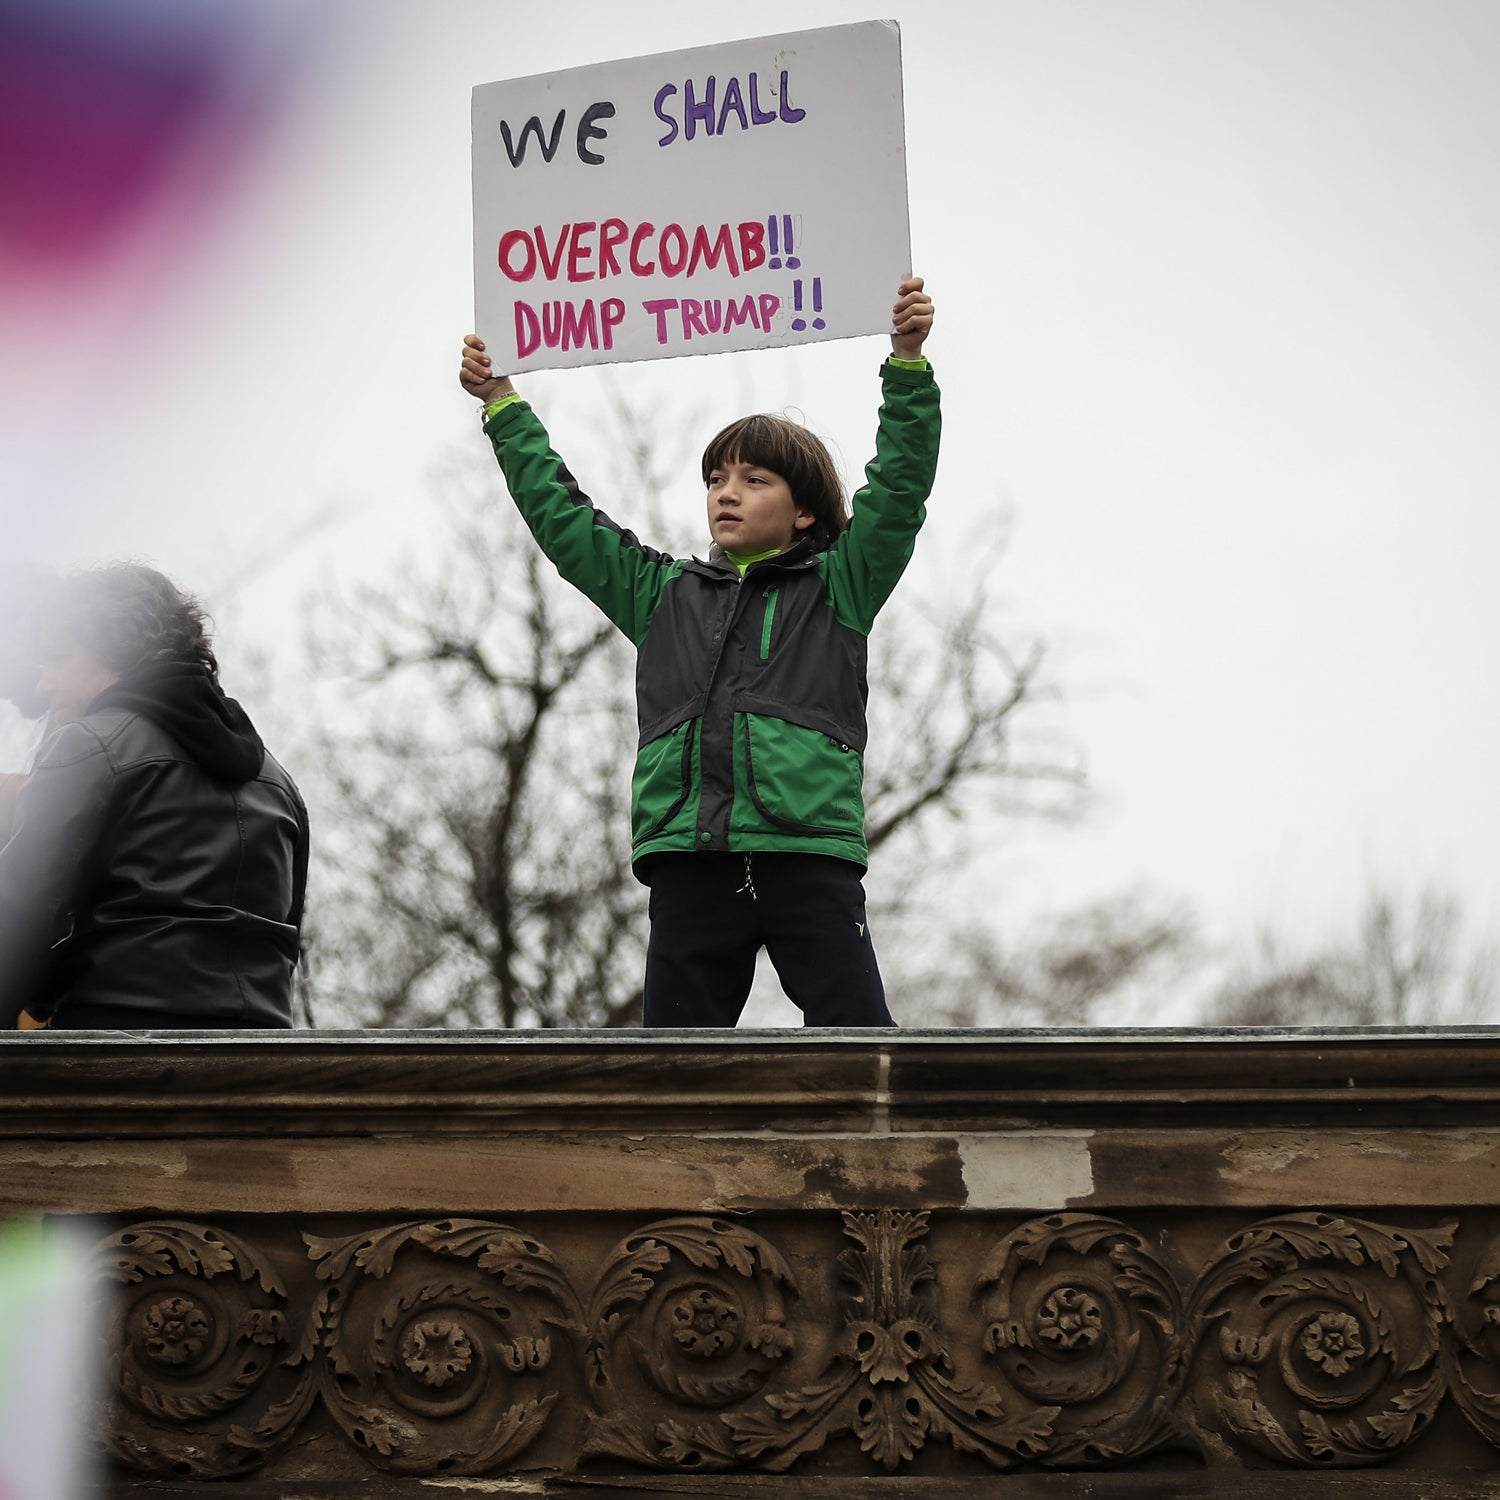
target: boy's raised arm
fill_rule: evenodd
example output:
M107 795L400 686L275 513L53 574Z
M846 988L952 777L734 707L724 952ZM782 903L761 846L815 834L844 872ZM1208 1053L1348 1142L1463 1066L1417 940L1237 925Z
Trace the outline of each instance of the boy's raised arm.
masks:
M933 324L934 308L920 277L910 277L900 285L893 309L891 359L882 370L884 397L879 416L875 457L865 470L865 483L854 496L852 522L827 556L830 587L839 619L851 627L867 633L910 559L935 477L941 426L939 391L922 349Z
M485 426L510 493L533 537L564 579L590 598L635 644L641 643L660 596L672 559L648 547L596 508L551 446L544 429L521 400L508 376L496 375L482 340L472 333L465 337L459 372L461 389L485 404ZM489 411L498 401L508 404Z

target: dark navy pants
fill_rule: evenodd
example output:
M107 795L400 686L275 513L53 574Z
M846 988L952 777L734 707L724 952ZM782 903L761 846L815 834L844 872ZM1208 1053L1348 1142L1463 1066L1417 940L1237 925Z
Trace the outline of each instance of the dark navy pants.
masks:
M894 1027L868 929L861 870L851 862L825 855L757 852L750 855L713 852L659 855L650 862L650 930L645 979L644 1024L648 1027L734 1027L747 1001L759 949L764 946L788 995L810 1026Z

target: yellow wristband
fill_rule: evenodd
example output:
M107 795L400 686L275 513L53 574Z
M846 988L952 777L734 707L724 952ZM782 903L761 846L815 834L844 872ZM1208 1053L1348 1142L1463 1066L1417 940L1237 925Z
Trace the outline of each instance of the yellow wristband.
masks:
M482 424L486 424L491 417L501 410L520 399L519 392L512 392L484 406L482 412Z

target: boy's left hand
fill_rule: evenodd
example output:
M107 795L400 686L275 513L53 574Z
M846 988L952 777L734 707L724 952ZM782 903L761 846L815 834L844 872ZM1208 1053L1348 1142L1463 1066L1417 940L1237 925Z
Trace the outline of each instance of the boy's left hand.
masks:
M898 299L893 308L892 352L897 358L914 359L922 357L922 346L931 329L934 315L932 299L923 291L924 280L914 276L903 282L898 289Z

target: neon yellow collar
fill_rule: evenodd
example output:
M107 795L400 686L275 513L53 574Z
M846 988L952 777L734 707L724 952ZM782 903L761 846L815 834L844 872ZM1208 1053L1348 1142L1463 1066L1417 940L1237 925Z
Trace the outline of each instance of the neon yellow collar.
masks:
M740 555L726 551L724 555L733 563L742 577L751 564L778 555L785 549L781 548L773 548L751 555Z

